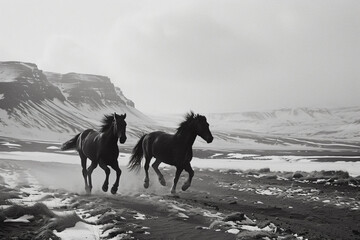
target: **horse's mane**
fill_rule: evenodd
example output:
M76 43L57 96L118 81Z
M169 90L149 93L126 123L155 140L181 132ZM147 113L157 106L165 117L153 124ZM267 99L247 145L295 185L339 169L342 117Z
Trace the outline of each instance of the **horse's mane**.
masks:
M108 114L110 115L104 115L103 119L101 120L102 124L100 128L100 132L104 132L108 130L110 128L111 128L114 118L114 115L112 114Z
M197 114L196 114L192 111L191 111L185 115L185 120L179 124L179 128L178 126L176 134L181 134L182 132L190 127L194 119L195 120L199 120L204 119L206 120L205 116L204 116Z

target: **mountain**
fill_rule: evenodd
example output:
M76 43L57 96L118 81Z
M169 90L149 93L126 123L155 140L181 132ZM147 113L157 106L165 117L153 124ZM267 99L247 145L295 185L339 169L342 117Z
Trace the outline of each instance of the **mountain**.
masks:
M258 112L229 113L223 114L210 114L209 118L217 127L225 129L222 122L226 122L229 129L246 131L287 136L313 138L345 140L358 140L360 136L360 107L336 108L332 109L322 108L308 108L282 109L270 111Z
M120 88L114 86L108 77L96 75L73 73L62 74L42 71L34 63L14 62L0 62L0 117L1 135L22 138L31 139L64 140L81 131L87 128L98 128L100 121L104 114L116 112L120 114L127 113L128 130L127 134L135 140L141 132L146 131L154 125L154 121L136 109L134 102L126 98Z
M216 113L208 115L208 119L214 132L218 132L220 138L224 139L227 143L231 142L244 148L271 149L325 149L337 151L341 149L349 149L352 151L358 151L360 142L360 107L346 107L342 108L291 108L268 111L258 111L234 113Z
M64 74L42 71L34 63L14 62L0 62L0 136L4 136L32 140L51 140L61 142L68 139L77 133L87 128L98 128L103 115L115 112L120 113L127 113L127 127L128 145L133 146L141 134L156 130L163 130L173 133L178 124L183 120L183 116L179 115L157 116L148 117L136 109L134 102L127 98L119 88L115 86L108 77L88 74L70 73ZM360 107L330 109L322 108L305 108L283 109L268 111L258 111L234 113L225 113L205 114L215 138L214 143L208 144L199 138L195 143L195 147L218 150L219 149L294 149L341 149L345 148L358 151L360 135Z

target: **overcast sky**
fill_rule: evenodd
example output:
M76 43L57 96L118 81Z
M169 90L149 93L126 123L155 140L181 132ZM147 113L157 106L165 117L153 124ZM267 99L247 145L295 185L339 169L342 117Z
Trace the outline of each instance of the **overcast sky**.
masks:
M264 110L287 107L335 107L360 105L360 1L339 0L261 1L254 0L244 1L209 0L153 1L70 1L0 0L0 61L17 60L37 63L40 69L63 73L72 72L89 73L109 76L114 83L121 88L126 96L134 101L138 109L147 113L183 113L191 109L199 113L218 112L235 112L253 110Z

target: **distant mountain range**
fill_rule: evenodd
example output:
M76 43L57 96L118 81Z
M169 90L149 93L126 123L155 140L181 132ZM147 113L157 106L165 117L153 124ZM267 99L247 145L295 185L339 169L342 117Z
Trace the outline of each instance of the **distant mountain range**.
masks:
M291 149L323 149L338 150L344 148L348 148L356 151L360 151L360 107L347 107L330 109L322 108L304 108L271 110L272 111L212 114L208 114L208 119L215 131L221 133L219 137L225 138L227 142L235 142L241 146L249 146L249 148L280 149L278 148Z
M317 108L310 108L282 109L270 111L258 112L229 113L227 114L210 114L209 117L219 128L223 129L230 128L229 130L241 130L287 136L300 137L306 137L343 140L360 140L360 107L349 107L347 108L337 108L333 109ZM221 122L226 122L226 125L221 125Z
M0 62L0 136L28 139L63 141L75 134L87 128L98 128L103 115L115 112L120 113L127 113L128 128L127 126L128 144L133 144L141 134L156 130L162 130L174 132L177 124L183 120L181 115L154 116L150 118L135 108L135 103L126 97L119 87L115 86L108 77L88 74L70 73L64 74L41 71L34 63L14 62ZM202 141L196 141L196 146L218 149L308 149L319 148L338 149L343 147L355 150L359 148L360 136L360 107L351 107L347 108L327 109L306 108L284 109L269 111L263 111L235 113L222 113L206 114L215 138L215 142L209 145Z

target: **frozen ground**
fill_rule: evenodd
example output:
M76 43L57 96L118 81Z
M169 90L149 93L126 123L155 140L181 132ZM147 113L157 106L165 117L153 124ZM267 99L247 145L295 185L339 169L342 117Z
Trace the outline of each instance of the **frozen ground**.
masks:
M194 158L191 163L193 167L201 168L222 169L230 169L241 170L256 169L269 168L273 171L289 171L293 172L298 171L303 171L308 172L326 170L338 170L347 171L352 176L360 176L360 161L347 161L345 160L360 159L360 156L289 156L260 156L255 154L251 155L247 154L238 154L228 155L223 158L217 154L215 158L204 159ZM43 162L53 162L75 164L80 165L80 157L76 154L66 154L58 152L32 152L10 151L8 152L0 152L0 159L23 160L29 160ZM121 153L118 160L120 165L125 167L128 162L130 154ZM332 159L331 161L316 161L316 159L325 159L323 158ZM69 153L75 153L73 150ZM163 163L161 166L166 167Z

